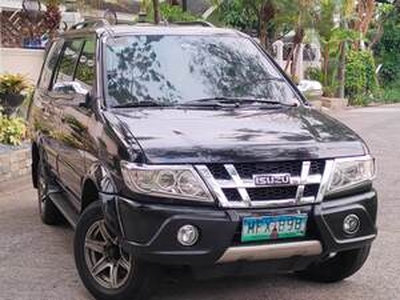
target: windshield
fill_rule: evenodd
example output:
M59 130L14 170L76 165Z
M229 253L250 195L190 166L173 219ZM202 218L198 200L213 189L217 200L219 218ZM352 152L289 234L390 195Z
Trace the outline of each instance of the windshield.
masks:
M249 39L242 37L221 35L205 36L171 35L152 35L138 36L132 36L109 39L106 46L107 100L108 105L113 107L146 104L150 106L159 105L179 105L203 99L226 98L240 98L263 99L288 104L298 103L298 99L289 85L266 57Z

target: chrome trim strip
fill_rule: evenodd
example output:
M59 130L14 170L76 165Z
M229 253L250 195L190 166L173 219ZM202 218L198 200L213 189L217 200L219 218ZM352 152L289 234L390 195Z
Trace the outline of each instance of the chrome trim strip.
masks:
M323 199L326 192L328 188L329 182L333 172L334 168L334 160L326 160L325 165L324 174L323 174L319 190L315 202L318 203L322 202Z
M218 200L220 204L224 207L229 207L230 202L229 202L224 193L217 182L216 181L206 165L196 165L195 168L198 172L208 187L211 192Z
M253 179L242 179L242 185L238 186L233 180L220 179L216 179L216 181L220 186L222 188L252 188L273 187L279 187L288 186L299 185L301 181L301 176L291 177L291 184L283 185L269 186L255 185ZM317 184L321 183L322 177L322 175L318 174L312 174L314 175L309 175L307 179L304 181L304 185Z
M243 182L236 169L234 165L232 164L226 164L224 166L226 170L236 185L237 187L237 189L241 197L243 202L246 203L247 206L250 207L252 206L252 202L246 188L241 187L239 186L243 186Z
M274 244L251 246L245 246L231 247L226 250L224 254L220 257L216 263L228 263L242 260L249 261L254 261L289 258L295 256L313 256L320 255L323 249L321 243L316 240L293 242Z
M296 199L280 199L278 200L274 200L256 201L252 200L252 206L255 207L270 207L287 206L285 205L293 206L297 204L298 204ZM300 203L301 204L305 204L314 203L315 201L315 197L310 196L312 197L302 197Z
M292 177L290 184L284 185L263 186L255 184L253 179L247 178L242 179L236 169L234 164L225 164L224 166L231 179L216 179L206 165L196 165L195 168L198 172L215 198L216 198L221 206L227 208L251 208L286 207L310 204L322 201L325 192L329 183L330 175L333 168L334 160L326 160L324 174L314 174L310 175L311 161L306 161L302 162L302 167L300 176ZM295 198L274 200L262 199L251 199L248 193L248 188L276 187L297 186ZM242 201L230 201L222 190L227 188L237 189ZM304 197L304 191L307 185L319 184L320 186L317 196Z
M306 182L309 175L310 170L311 166L311 162L309 161L304 161L302 164L302 169L300 178L301 180L301 184L304 184Z
M252 207L260 208L263 207L277 207L288 206L292 206L296 205L296 200L294 199L281 199L277 200L272 200L254 201L253 199L252 203Z
M345 244L359 242L369 240L375 239L377 236L377 234L373 234L369 235L355 238L352 238L344 240L339 240L335 238L335 242L339 244Z
M300 183L298 186L296 196L296 204L300 204L301 200L303 197L304 192L305 188L305 184L309 175L311 164L311 162L309 161L305 161L302 163L302 167L300 179Z

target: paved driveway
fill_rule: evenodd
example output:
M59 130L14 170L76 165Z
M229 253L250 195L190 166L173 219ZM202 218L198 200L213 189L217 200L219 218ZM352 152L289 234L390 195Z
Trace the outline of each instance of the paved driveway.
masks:
M154 299L160 300L247 300L268 299L272 300L329 299L400 299L400 174L400 106L388 106L384 107L357 109L339 113L338 117L362 135L368 143L378 160L379 176L376 185L380 193L379 236L373 247L370 258L361 272L342 283L330 285L317 284L301 281L291 276L268 276L261 278L233 278L214 281L196 282L186 278L168 280L162 284ZM81 284L74 266L72 250L73 232L69 227L48 227L40 223L36 201L36 193L25 178L0 187L0 300L75 300L92 299Z

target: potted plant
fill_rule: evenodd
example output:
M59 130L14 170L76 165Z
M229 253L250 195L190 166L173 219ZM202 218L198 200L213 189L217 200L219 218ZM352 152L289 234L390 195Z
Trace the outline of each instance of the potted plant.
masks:
M4 107L6 114L12 113L19 106L24 102L25 96L24 92L26 92L29 87L28 81L27 81L26 77L20 74L5 74L0 76L0 104Z

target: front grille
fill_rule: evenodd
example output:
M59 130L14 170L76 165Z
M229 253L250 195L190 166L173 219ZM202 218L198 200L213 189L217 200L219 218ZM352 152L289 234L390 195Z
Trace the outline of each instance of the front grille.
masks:
M304 191L303 196L306 197L316 197L318 193L319 189L319 184L313 184L311 185L306 185Z
M197 169L210 188L215 193L222 207L249 207L254 206L261 207L280 206L285 207L313 203L317 198L319 193L326 162L323 160L314 160L312 161L293 161L271 162L249 163L197 165ZM285 185L280 184L274 185L260 186L254 185L253 176L263 174L290 174L291 178L290 183Z
M227 179L227 180L231 179L230 175L229 174L225 168L223 164L209 164L208 167L209 171L210 171L214 178L219 179Z
M227 189L223 189L223 191L225 195L228 200L228 201L232 201L234 202L239 201L243 200L242 199L237 189L235 188L229 188Z
M321 160L317 160L315 161L311 161L310 170L310 174L322 174L324 173L325 165L325 161Z
M302 161L294 161L292 162L283 162L261 163L243 163L235 164L235 167L240 177L245 178L251 178L255 174L273 174L288 173L294 176L299 176L301 172L302 166Z
M276 200L283 199L292 199L296 198L297 186L289 186L287 187L278 187L256 188L251 188L247 189L247 191L252 201Z

